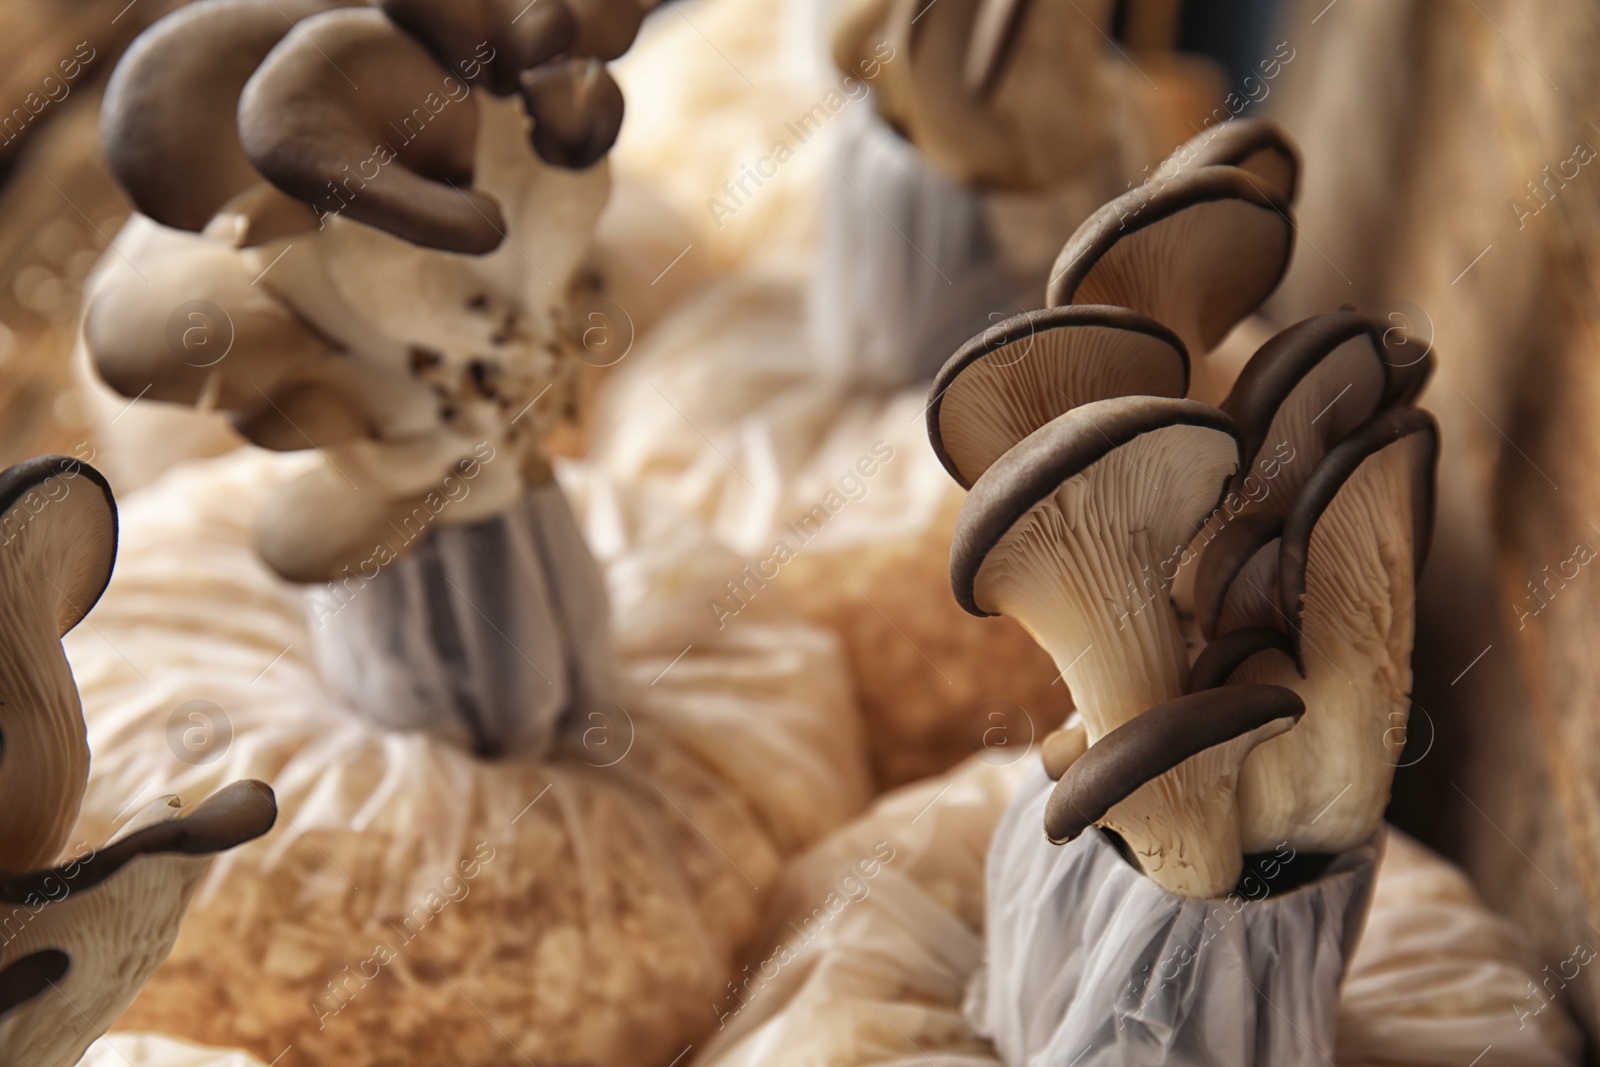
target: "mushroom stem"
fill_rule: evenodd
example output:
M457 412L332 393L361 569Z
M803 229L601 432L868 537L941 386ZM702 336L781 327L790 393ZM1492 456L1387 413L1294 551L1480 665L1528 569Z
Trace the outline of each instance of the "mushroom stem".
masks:
M1240 768L1249 754L1261 741L1286 731L1287 725L1274 725L1211 748L1187 760L1183 765L1144 784L1104 817L1101 824L1123 836L1145 873L1166 891L1190 898L1218 898L1228 893L1238 882L1243 864L1240 805L1237 791Z
M1095 401L1060 415L1010 450L977 478L958 522L952 549L952 579L958 598L970 612L1014 616L1055 660L1082 714L1091 745L1113 729L1185 692L1188 657L1167 592L1196 527L1215 507L1224 482L1237 467L1236 428L1221 411L1191 401L1139 396Z
M1187 678L1187 656L1176 618L1160 580L1161 567L1175 549L1157 550L1146 531L1135 531L1121 550L1098 539L1103 526L1100 510L1060 494L1038 516L1039 528L1030 534L1028 547L996 571L986 602L998 613L1016 617L1054 661L1082 713L1091 744L1116 727L1184 692Z

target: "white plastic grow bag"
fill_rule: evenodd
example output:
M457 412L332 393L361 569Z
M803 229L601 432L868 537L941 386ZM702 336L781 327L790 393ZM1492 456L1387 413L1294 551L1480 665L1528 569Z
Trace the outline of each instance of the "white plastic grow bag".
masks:
M950 773L896 791L788 865L766 914L763 936L748 955L738 997L728 991L719 1006L730 1011L693 1067L903 1067L1022 1067L1021 1061L1005 1061L963 1014L963 1001L984 954L984 864L995 828L1019 783L1035 773L1032 756L1006 768L974 757ZM1340 1067L1492 1067L1573 1067L1580 1061L1578 1031L1556 1006L1521 1020L1513 1007L1527 1003L1539 965L1522 935L1479 902L1463 874L1396 830L1389 829L1374 885L1367 926L1351 958L1337 1005L1337 1049L1329 1059ZM817 928L806 920L827 907L829 892L850 899L810 938L796 932ZM894 852L871 879L861 875L862 858L876 859L881 842Z
M255 555L250 529L265 492L305 462L248 451L179 469L122 503L121 550L111 588L67 647L83 696L95 761L78 834L95 841L140 801L167 792L202 796L224 781L256 776L274 786L281 814L274 833L219 860L200 889L172 955L119 1025L245 1051L279 1067L405 1063L414 1067L499 1067L508 1061L619 1065L667 1063L704 1027L707 1008L728 979L782 861L861 809L867 794L858 722L832 635L794 621L776 593L752 608L738 629L716 631L703 602L732 559L663 502L619 491L572 468L564 485L608 579L621 688L615 707L565 728L548 759L477 760L460 746L419 733L386 732L359 718L314 664L304 590L273 578Z

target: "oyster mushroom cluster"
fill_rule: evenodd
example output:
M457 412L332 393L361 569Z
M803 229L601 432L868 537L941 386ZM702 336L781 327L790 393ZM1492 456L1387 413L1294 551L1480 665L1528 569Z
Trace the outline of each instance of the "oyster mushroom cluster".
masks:
M108 86L101 127L107 163L142 215L121 238L88 308L84 335L98 373L120 394L225 411L243 438L268 450L316 449L323 461L276 497L260 522L258 545L271 566L290 581L329 581L410 549L405 523L461 525L495 513L550 477L542 441L572 411L580 369L565 330L567 290L610 189L603 157L619 130L624 100L601 62L627 50L647 9L637 0L539 0L535 3L389 1L373 7L306 0L202 0L159 20L124 55ZM470 482L470 504L455 500Z
M927 416L931 442L950 474L969 491L952 540L951 575L956 598L972 614L1016 617L1055 660L1081 714L1081 726L1051 737L1043 754L1056 786L1044 816L1049 839L1064 844L1095 824L1115 832L1155 884L1182 897L1220 897L1236 885L1245 855L1285 846L1304 853L1345 853L1378 832L1408 718L1415 582L1430 534L1437 428L1428 413L1410 406L1432 367L1424 347L1348 309L1295 324L1260 347L1232 384L1205 355L1271 292L1290 261L1296 152L1274 125L1250 121L1222 124L1183 146L1151 181L1104 206L1065 245L1047 293L1048 308L1008 320L963 346L938 374Z
M570 296L611 185L604 156L617 135L624 101L602 64L628 48L649 6L632 0L392 1L372 6L266 0L202 0L156 22L121 59L108 87L101 128L109 166L139 210L104 263L85 312L85 345L102 379L123 396L223 412L244 440L268 450L305 453L306 465L269 495L256 522L256 549L282 579L330 585L308 601L324 666L363 715L393 729L433 731L486 756L548 751L558 719L613 692L604 589L551 470L549 435L576 416L588 361L568 325Z
M69 1067L128 1006L172 948L181 918L213 855L266 834L277 817L273 793L259 781L238 781L187 811L175 796L159 799L136 814L109 842L95 849L68 847L88 783L89 757L82 704L60 641L96 603L110 579L117 543L117 514L110 490L99 471L68 457L45 455L0 472L0 624L7 638L0 664L0 996L0 1060L32 1067Z

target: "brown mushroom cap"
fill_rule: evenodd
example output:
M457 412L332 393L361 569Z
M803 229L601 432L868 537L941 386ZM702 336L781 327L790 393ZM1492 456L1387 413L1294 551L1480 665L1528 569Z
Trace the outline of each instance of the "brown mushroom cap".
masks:
M59 454L28 459L0 473L0 547L23 552L14 565L42 578L53 589L52 603L58 638L76 626L99 599L108 584L115 561L118 533L117 509L109 484L103 475L89 464ZM45 490L52 483L61 484L65 491L45 493L46 502L31 519L21 517L32 492Z
M1413 404L1430 379L1435 365L1431 342L1424 343L1397 325L1382 330L1379 340L1389 374L1389 389L1384 399L1384 407Z
M1045 831L1052 844L1072 841L1140 787L1204 751L1280 721L1286 729L1304 715L1305 705L1295 692L1278 686L1242 685L1203 690L1174 699L1139 716L1105 735L1067 769L1059 780L1046 806Z
M1279 282L1289 265L1295 239L1289 204L1281 193L1236 167L1217 166L1182 172L1168 181L1159 177L1107 203L1084 222L1064 247L1052 269L1046 302L1052 306L1070 304L1112 304L1130 308L1170 326L1184 341L1192 359L1210 350L1238 321L1258 307Z
M1196 659L1190 670L1189 688L1192 693L1224 686L1232 674L1251 657L1267 651L1276 651L1293 660L1294 654L1293 645L1283 631L1274 627L1256 626L1233 630L1209 642Z
M578 35L578 23L563 0L387 0L375 0L388 18L422 43L443 68L502 97L517 93L520 73L569 50Z
M626 105L620 88L599 60L574 58L537 67L523 76L523 94L525 105L534 122L531 138L534 148L546 163L571 169L585 169L597 163L616 142Z
M1124 308L1086 305L1036 310L1005 320L965 343L935 375L926 416L930 442L941 463L957 482L967 489L997 458L1031 433L1075 406L1113 397L1140 394L1182 398L1188 389L1188 358L1181 341L1161 324Z
M238 115L242 146L257 170L284 192L314 206L320 213L343 214L419 245L468 254L488 253L501 243L506 226L495 198L471 187L479 115L468 86L456 74L443 71L425 49L374 9L335 10L308 19L271 51L243 89Z
M198 232L227 200L262 180L240 145L235 116L240 94L254 70L297 21L339 5L342 0L207 0L189 5L157 21L131 44L109 80L101 112L102 146L108 166L141 213L167 226Z
M1241 484L1265 448L1293 448L1294 459L1274 466L1270 479L1257 472L1270 489L1263 505L1279 513L1286 511L1302 483L1328 449L1374 415L1383 406L1391 391L1390 370L1377 324L1353 311L1344 310L1310 317L1278 333L1259 348L1240 373L1222 407L1235 419L1244 435L1241 472L1235 481Z
M229 784L182 816L140 829L97 850L86 858L48 870L20 873L0 871L0 904L21 905L59 895L59 886L65 885L73 893L87 891L110 879L131 861L145 855L168 854L204 856L230 849L267 834L276 822L277 808L272 789L260 781L246 780Z
M1354 522L1343 512L1350 510L1385 515L1397 512L1406 519L1401 524L1410 542L1412 581L1423 565L1432 531L1435 470L1437 462L1437 426L1432 416L1419 408L1401 407L1383 411L1327 453L1310 475L1285 519L1279 559L1279 606L1286 621L1297 663L1304 669L1304 626L1308 609L1308 566L1313 554L1313 538L1321 531L1326 562L1317 568L1316 580L1323 585L1317 608L1335 628L1347 595L1345 584L1359 580L1361 570L1352 557L1373 555L1371 522ZM1379 551L1391 548L1380 543Z
M1211 126L1192 138L1169 156L1169 162L1176 162L1181 169L1193 170L1208 166L1221 165L1237 167L1270 183L1291 203L1296 199L1300 164L1298 151L1284 130L1272 120L1263 118L1245 118L1231 120Z
M1276 571L1278 560L1277 543L1282 534L1282 518L1272 511L1254 511L1235 515L1202 550L1194 575L1193 606L1197 623L1208 640L1239 627L1276 624Z
M1194 401L1146 396L1116 397L1075 408L1051 421L1006 453L977 479L963 507L952 538L951 582L957 600L967 612L981 616L993 614L979 604L978 579L988 560L1039 503L1102 460L1114 461L1119 448L1149 434L1172 439L1158 444L1163 470L1127 470L1128 495L1142 504L1141 510L1165 516L1172 530L1155 535L1158 546L1186 544L1196 525L1214 510L1223 490L1215 474L1226 466L1222 481L1231 473L1237 457L1230 444L1224 465L1193 453L1191 434L1173 431L1194 430L1237 440L1237 427L1221 410Z

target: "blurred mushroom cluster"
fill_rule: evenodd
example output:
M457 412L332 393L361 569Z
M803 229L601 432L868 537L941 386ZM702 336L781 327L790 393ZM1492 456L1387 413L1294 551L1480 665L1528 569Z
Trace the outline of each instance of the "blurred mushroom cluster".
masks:
M176 796L160 798L139 809L104 845L69 847L89 780L89 755L82 706L60 639L89 613L110 579L117 548L117 512L109 487L97 470L67 456L43 456L0 471L0 595L7 647L0 668L0 804L6 812L0 838L0 1055L6 1062L41 1067L71 1067L132 1001L173 947L181 919L213 855L260 837L273 827L277 813L272 791L260 781L236 781L187 811Z
M135 42L113 73L102 118L106 160L142 214L121 235L92 291L84 332L98 374L122 395L225 412L242 438L267 450L316 452L306 471L274 492L256 527L261 556L285 579L342 588L316 627L352 700L386 725L439 731L485 755L547 748L561 714L611 691L603 589L550 470L549 434L576 416L584 358L568 331L568 296L611 184L603 159L621 125L623 98L601 62L627 50L646 12L635 0L382 4L379 8L303 1L286 10L270 0L206 0L161 20ZM507 633L534 658L497 655ZM356 589L367 590L356 610L342 610Z

